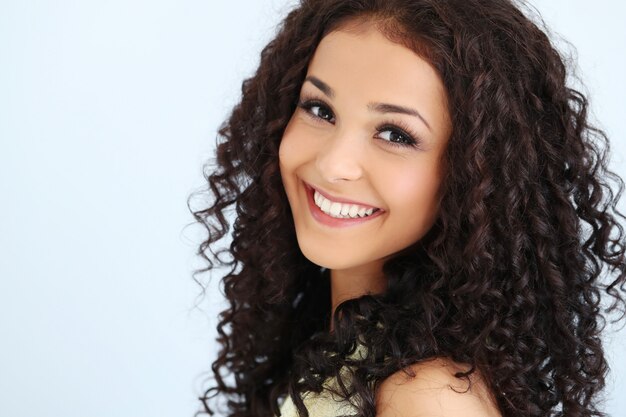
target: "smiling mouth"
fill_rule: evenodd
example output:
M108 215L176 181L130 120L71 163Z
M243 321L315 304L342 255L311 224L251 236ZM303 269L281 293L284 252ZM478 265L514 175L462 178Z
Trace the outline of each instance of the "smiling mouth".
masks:
M316 190L313 190L313 198L316 205L323 212L331 217L340 218L360 218L367 217L380 210L377 208L369 208L356 204L343 203L335 202L326 198Z
M329 199L308 184L303 182L307 193L312 212L315 218L323 223L334 226L338 226L342 224L354 224L377 217L385 211L375 207L350 203L337 202Z

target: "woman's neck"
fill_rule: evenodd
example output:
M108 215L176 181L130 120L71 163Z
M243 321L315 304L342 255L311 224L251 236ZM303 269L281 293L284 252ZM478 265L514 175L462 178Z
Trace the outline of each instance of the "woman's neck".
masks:
M347 300L357 298L364 295L371 294L378 294L384 292L387 285L387 281L382 271L382 262L373 265L372 264L347 270L330 270L330 276L331 308L331 317L330 330L333 330L332 318L338 305Z

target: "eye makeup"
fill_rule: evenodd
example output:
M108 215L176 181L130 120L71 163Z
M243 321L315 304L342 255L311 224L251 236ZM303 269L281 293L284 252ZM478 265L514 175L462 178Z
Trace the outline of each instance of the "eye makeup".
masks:
M376 129L379 133L384 132L390 132L388 139L380 138L387 146L399 148L419 148L423 142L418 134L403 121L391 118L389 120L376 126ZM327 122L334 123L329 119L325 118L314 112L313 109L317 108L328 114L333 114L332 110L328 104L323 100L314 96L302 95L297 104L298 108L302 109L308 117L316 123L323 123Z

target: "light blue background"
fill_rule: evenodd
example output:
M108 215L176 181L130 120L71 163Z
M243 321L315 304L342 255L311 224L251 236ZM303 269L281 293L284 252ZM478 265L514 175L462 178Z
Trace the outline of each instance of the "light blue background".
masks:
M190 276L193 268L203 264L193 255L201 235L198 228L184 226L192 221L186 207L186 197L203 183L200 166L211 154L217 127L239 98L241 82L255 70L261 48L271 39L276 25L292 2L281 0L211 2L195 0L70 1L66 0L0 0L0 417L44 416L81 417L193 416L216 350L214 329L221 298L214 280L205 299L196 298L202 291ZM578 50L579 73L590 91L593 112L614 141L614 169L626 178L624 113L626 92L624 80L626 31L622 1L579 1L534 0L536 6L553 29L572 42ZM607 347L613 369L607 393L606 410L616 417L626 415L625 389L626 329L610 337Z

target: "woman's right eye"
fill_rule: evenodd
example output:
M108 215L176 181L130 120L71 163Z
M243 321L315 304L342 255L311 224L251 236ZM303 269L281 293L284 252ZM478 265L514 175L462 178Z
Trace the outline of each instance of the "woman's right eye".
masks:
M321 119L327 121L331 121L332 117L332 113L327 106L323 103L317 100L310 100L308 101L301 101L298 103L298 107L302 108L309 116L317 120Z

